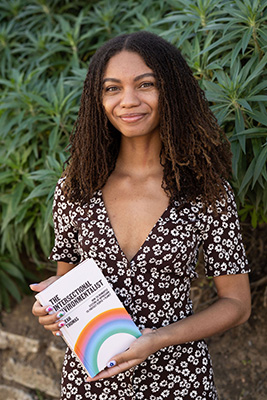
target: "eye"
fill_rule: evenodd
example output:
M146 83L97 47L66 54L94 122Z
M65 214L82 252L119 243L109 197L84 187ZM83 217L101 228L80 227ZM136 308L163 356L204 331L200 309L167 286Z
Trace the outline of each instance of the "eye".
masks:
M140 87L143 88L147 88L155 86L153 82L144 82L142 83L141 83Z
M114 92L120 89L116 86L109 86L105 88L104 87L104 92Z

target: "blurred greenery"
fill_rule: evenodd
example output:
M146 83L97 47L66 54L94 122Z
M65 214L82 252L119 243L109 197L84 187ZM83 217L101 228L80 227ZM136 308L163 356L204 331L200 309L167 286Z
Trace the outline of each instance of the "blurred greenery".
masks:
M200 85L205 90L212 109L231 142L233 157L233 169L232 184L236 192L240 215L243 220L250 221L253 227L267 221L267 161L266 65L267 57L266 0L158 0L123 0L78 1L62 0L2 0L0 4L0 141L0 183L1 244L0 263L0 308L10 309L10 295L18 301L32 275L21 260L22 253L39 268L52 268L47 258L53 244L53 233L51 211L54 187L62 171L62 165L67 156L65 149L77 114L83 83L90 58L99 46L109 39L119 34L142 30L148 30L160 35L180 48Z

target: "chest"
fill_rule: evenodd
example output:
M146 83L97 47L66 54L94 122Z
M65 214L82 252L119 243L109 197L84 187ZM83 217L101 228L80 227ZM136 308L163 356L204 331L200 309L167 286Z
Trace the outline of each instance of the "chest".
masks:
M144 188L132 188L132 190L122 190L118 192L114 190L109 190L109 188L103 190L103 200L109 220L118 242L121 248L128 260L132 259L147 237L159 219L168 207L169 201L168 197L162 189L157 187L156 189L143 187Z
M117 278L124 275L126 271L134 273L133 265L138 264L138 268L142 268L143 273L146 273L143 269L146 264L148 268L146 272L150 275L153 269L159 271L163 274L174 272L177 275L181 276L186 271L191 270L191 265L193 265L201 239L199 235L199 222L192 215L189 209L186 209L182 212L177 212L176 207L169 205L150 229L146 237L141 237L142 243L133 241L136 247L130 247L132 243L127 248L127 242L120 243L111 224L105 205L102 192L98 191L88 206L83 212L73 212L71 215L71 222L77 231L78 237L78 245L82 260L89 257L99 261L102 269L107 269L108 272L117 270ZM131 232L126 228L126 236L134 238L138 238L138 230ZM122 246L126 243L126 247ZM127 268L131 265L131 269Z

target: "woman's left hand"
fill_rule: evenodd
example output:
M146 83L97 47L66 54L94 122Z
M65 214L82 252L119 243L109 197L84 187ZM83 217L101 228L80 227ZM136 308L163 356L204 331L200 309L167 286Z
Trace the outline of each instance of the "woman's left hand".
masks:
M135 340L127 350L114 356L111 360L115 365L100 372L94 378L88 377L86 382L92 382L101 379L110 377L116 375L133 367L143 362L148 356L157 351L160 347L157 343L157 331L147 328L142 331L142 336Z

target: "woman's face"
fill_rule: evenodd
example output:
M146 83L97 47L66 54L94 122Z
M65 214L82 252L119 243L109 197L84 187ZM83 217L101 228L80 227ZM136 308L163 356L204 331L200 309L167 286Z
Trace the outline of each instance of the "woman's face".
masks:
M126 51L122 51L110 59L106 67L103 80L103 105L107 116L112 125L126 137L139 137L147 135L159 135L159 123L158 100L159 95L154 74L152 70L147 66L142 58L137 53Z

